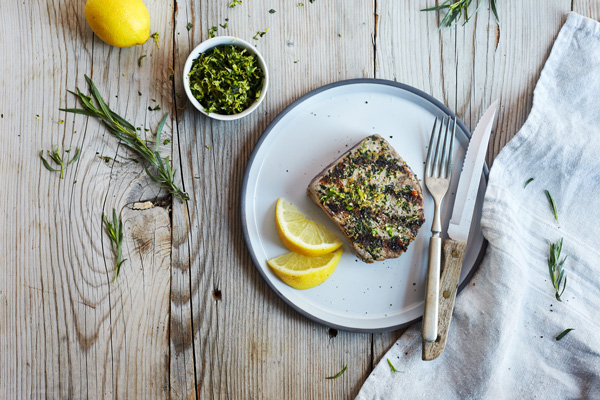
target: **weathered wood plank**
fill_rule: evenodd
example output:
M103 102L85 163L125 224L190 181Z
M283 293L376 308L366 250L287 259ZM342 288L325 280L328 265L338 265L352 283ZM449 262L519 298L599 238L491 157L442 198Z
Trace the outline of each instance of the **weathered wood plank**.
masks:
M154 129L163 113L145 111L153 98L167 110L172 96L168 78L172 57L172 39L157 50L151 41L145 45L122 50L108 46L93 35L84 18L84 2L64 1L3 3L0 18L2 55L1 70L0 121L3 133L1 141L7 155L0 162L6 173L1 174L4 221L0 254L3 264L0 286L0 398L74 398L154 397L163 392L164 378L167 374L166 345L169 288L168 263L170 258L159 243L152 243L140 252L133 246L116 285L111 285L114 270L109 243L101 224L102 211L121 210L126 203L163 195L145 177L140 165L131 161L132 155L119 146L97 121L60 112L58 107L75 106L75 98L66 91L77 86L86 91L83 73L91 76L111 106L138 126ZM64 149L82 148L81 159L67 170L64 179L44 169L38 156L39 151L57 147ZM153 28L171 38L172 6L149 3ZM158 241L170 238L168 219L153 231L142 230ZM147 52L148 56L142 68L137 67L138 57ZM107 163L97 156L111 157Z
M373 24L373 3L356 1L352 12L333 3L308 1L300 8L297 3L279 2L272 4L249 1L230 9L227 2L192 2L178 5L175 29L178 45L175 51L177 77L176 92L183 93L180 73L189 51L207 37L208 28L228 22L227 29L218 28L217 34L236 36L255 44L265 58L270 70L271 84L266 101L255 114L235 122L217 122L204 117L189 106L178 114L178 136L176 144L180 151L184 182L193 197L187 206L175 204L173 209L174 265L189 272L189 281L181 280L182 292L192 287L193 337L182 340L186 361L173 359L171 371L172 396L178 398L186 397L196 390L199 398L235 398L240 396L257 399L348 398L355 394L370 369L370 335L342 333L330 339L327 328L311 322L295 313L271 292L254 267L245 246L240 223L240 192L244 170L252 148L268 123L290 102L310 90L339 79L373 76L373 48L371 40ZM197 388L190 387L191 379L179 380L179 387L174 387L175 375L190 370L189 364L195 354ZM343 377L332 382L323 378L338 372L347 362L349 366ZM270 28L267 34L257 40L251 39L257 32ZM179 325L189 327L189 323L180 320ZM193 28L188 32L185 27L192 22Z

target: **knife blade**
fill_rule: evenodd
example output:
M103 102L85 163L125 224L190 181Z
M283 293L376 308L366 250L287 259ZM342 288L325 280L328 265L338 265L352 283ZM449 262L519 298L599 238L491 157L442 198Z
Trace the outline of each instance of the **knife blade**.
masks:
M432 342L423 341L422 360L432 360L440 356L444 351L453 310L464 256L472 220L489 140L498 106L498 99L486 110L478 123L468 145L459 179L452 215L447 232L450 239L445 240L443 244L443 263L444 267L440 281L440 293L438 309L438 338Z

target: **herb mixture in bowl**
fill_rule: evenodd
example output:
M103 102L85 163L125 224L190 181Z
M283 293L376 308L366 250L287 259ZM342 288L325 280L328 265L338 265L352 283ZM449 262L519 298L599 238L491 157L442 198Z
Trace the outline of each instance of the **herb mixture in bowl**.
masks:
M189 87L192 94L204 108L206 113L214 113L228 115L238 114L247 109L259 99L263 86L264 72L259 65L258 57L244 48L233 45L225 45L212 48L202 53L193 62L189 75Z

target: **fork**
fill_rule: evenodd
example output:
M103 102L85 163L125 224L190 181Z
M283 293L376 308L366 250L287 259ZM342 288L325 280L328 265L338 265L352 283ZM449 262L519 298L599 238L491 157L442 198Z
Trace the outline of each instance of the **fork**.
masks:
M430 343L437 339L438 323L438 312L442 240L440 236L442 229L440 218L440 210L442 201L448 190L451 178L452 168L454 139L456 128L456 117L452 118L453 128L450 133L450 117L445 118L446 122L441 118L438 132L436 136L438 120L437 116L433 126L426 159L425 184L434 200L434 216L431 230L433 235L430 239L428 267L426 282L426 291L422 330L422 339ZM442 144L442 131L445 124L445 130Z

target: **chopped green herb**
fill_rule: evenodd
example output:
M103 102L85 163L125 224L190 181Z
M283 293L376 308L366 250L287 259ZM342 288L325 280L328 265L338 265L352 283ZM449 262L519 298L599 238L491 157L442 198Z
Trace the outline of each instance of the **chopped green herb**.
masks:
M142 96L142 94L139 90L138 92L138 95L141 96Z
M558 341L565 337L570 331L574 330L573 328L569 328L565 330L556 337L555 340Z
M390 367L391 371L395 373L399 372L403 372L398 370L397 370L389 359L388 357L387 360L387 361Z
M159 40L159 32L156 32L151 35L152 39L153 38L158 49L160 49Z
M49 162L44 158L44 151L42 150L39 155L43 163L44 167L50 171L60 172L60 178L63 179L64 177L64 171L71 165L78 160L81 152L79 148L76 148L75 154L71 160L65 165L65 160L60 156L58 147L52 151L52 152L48 151L48 155L52 161L57 164L61 168L57 169L50 166ZM65 152L67 153L71 150L67 150Z
M113 207L113 220L111 223L103 212L102 217L105 229L109 237L113 254L116 258L115 263L115 273L113 281L113 286L115 283L117 278L120 271L121 266L125 260L122 259L123 231L123 225L122 220L119 215L119 217L117 217L116 211Z
M191 22L189 23L188 23L186 27L189 32L192 28L193 26L193 24Z
M65 121L62 119L58 121L59 126L60 125L64 123Z
M315 2L315 0L309 0L311 4Z
M153 109L150 105L148 108L149 111L152 111L161 110L161 109L160 105L156 105Z
M295 60L294 62L296 65L299 61L300 60Z
M258 31L254 37L253 38L254 40L258 40L260 36L261 37L262 37L268 32L270 28L268 28L264 31Z
M200 176L194 176L195 179L200 179Z
M0 118L4 118L4 114L0 114Z
M257 56L242 48L234 45L226 45L213 48L207 51L194 60L189 74L191 91L194 96L202 105L207 113L216 113L230 115L239 113L251 106L260 96L262 89L264 74L258 63Z
M276 10L272 9L271 10L270 8L269 13L272 14L276 13Z
M209 38L214 38L216 35L216 31L217 33L218 27L216 26L214 26L209 29L208 34Z
M163 141L163 145L166 145L170 143L170 139L166 139Z
M219 24L220 27L224 29L226 29L228 27L228 23L227 22L223 24Z
M557 224L559 224L557 210L555 202L553 198L548 190L545 190L545 192L551 207Z
M555 297L558 301L562 301L561 297L566 288L567 280L563 266L566 259L566 255L561 261L560 258L563 242L562 237L559 241L550 244L550 253L548 259L548 264L551 281L555 290Z
M181 98L182 94L181 96L181 93L175 93L176 97Z
M341 39L342 35L338 33L338 37L340 37Z
M242 3L242 1L240 0L234 0L229 4L229 8L233 8L237 6L237 5L241 5Z
M298 7L303 7L304 5L304 3L298 3Z
M209 149L211 148L207 145L205 145L206 150L207 149Z
M141 56L140 56L138 60L138 66L141 67L142 65L142 60L146 57L148 56L145 54Z
M111 160L111 158L107 156L103 156L99 155L97 156L105 162L105 163L109 163Z
M523 187L524 188L526 188L530 182L531 183L534 179L535 178L529 178L525 183Z
M171 74L169 76L169 80L171 80L171 82L174 78L174 70L170 65L169 68L171 72Z
M40 115L38 114L36 114L36 119L40 119Z
M328 377L325 378L327 379L335 379L343 375L347 368L348 364L346 364L341 371L336 374L336 375Z

